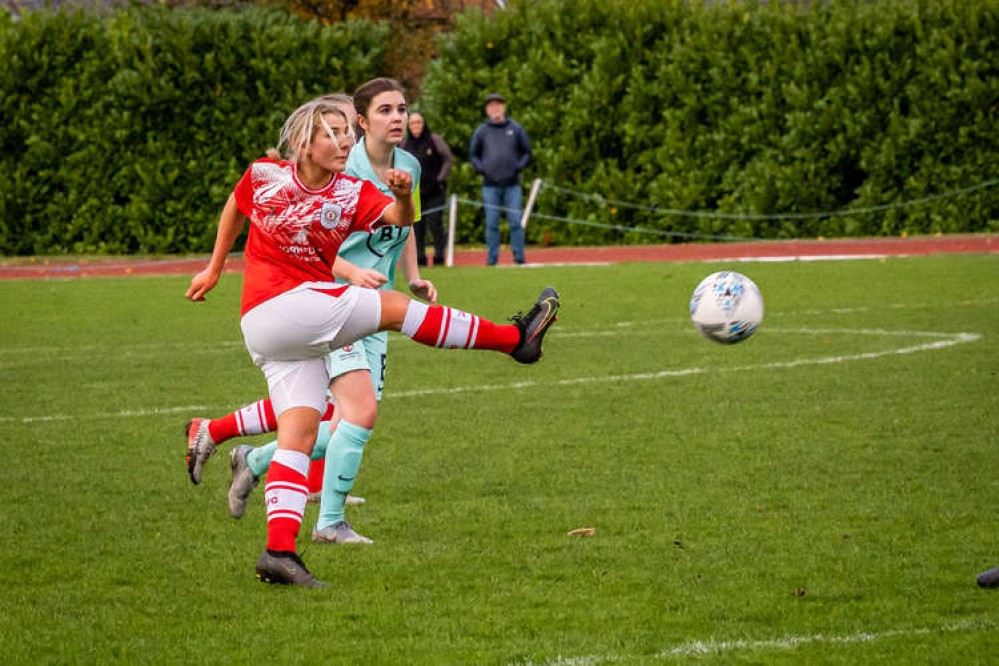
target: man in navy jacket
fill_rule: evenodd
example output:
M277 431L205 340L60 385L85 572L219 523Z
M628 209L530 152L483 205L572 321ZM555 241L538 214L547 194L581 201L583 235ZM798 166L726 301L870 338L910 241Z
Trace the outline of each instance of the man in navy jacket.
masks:
M500 94L492 93L485 98L484 108L488 119L476 129L471 140L469 154L473 165L482 176L482 194L485 205L486 239L488 250L488 265L495 265L499 257L500 239L499 222L501 210L505 210L510 231L510 242L515 262L522 265L525 261L524 252L525 239L521 219L521 206L522 194L520 174L529 163L532 155L530 143L525 129L507 116L505 100Z

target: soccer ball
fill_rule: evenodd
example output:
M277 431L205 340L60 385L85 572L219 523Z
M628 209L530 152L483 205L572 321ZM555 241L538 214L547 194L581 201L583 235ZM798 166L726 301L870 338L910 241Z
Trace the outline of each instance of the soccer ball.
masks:
M710 275L702 280L695 289L690 300L690 316L695 328L705 337L721 344L734 344L745 340L752 336L762 322L764 311L763 298L756 284L747 277L739 273L730 271L722 271Z

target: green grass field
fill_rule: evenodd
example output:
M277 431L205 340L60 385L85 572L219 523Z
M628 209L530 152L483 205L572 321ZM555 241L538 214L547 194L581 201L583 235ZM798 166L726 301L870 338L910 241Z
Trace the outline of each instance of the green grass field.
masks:
M269 587L256 582L252 567L266 540L261 487L242 521L229 519L225 505L229 445L209 463L202 486L192 486L184 470L182 426L193 415L219 415L262 396L266 386L242 346L238 323L239 277L227 275L206 304L185 302L186 277L0 282L0 440L3 444L0 661L27 663L192 662L202 663L581 664L699 661L730 663L985 663L999 650L999 593L975 586L977 572L999 564L999 381L997 256L939 256L842 262L645 264L529 269L428 269L445 302L499 320L529 305L545 283L559 287L565 304L540 365L525 367L495 353L434 350L392 338L385 400L355 491L368 501L348 514L358 531L377 540L373 547L301 546L312 571L333 586L322 591ZM749 274L763 290L768 313L759 334L745 344L725 348L698 337L686 316L688 296L701 277L726 267ZM597 528L590 539L566 535L581 526ZM317 508L309 505L304 530L310 530Z

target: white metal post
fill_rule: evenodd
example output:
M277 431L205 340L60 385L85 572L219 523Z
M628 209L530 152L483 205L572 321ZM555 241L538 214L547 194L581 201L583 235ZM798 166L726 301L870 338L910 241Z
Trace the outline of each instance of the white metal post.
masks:
M539 192L542 182L542 181L539 177L533 181L527 204L523 212L521 221L522 227L526 230L529 218Z
M445 264L448 267L453 266L454 254L454 241L456 232L457 212L457 195L452 194L450 198L448 234L448 239L446 251Z

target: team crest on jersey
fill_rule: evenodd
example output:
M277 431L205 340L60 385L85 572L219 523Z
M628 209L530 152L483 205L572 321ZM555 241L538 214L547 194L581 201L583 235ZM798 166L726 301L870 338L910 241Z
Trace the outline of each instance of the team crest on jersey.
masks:
M327 229L333 229L340 225L342 221L342 209L340 205L331 202L327 202L322 204L321 213L321 217L320 221L322 226Z

